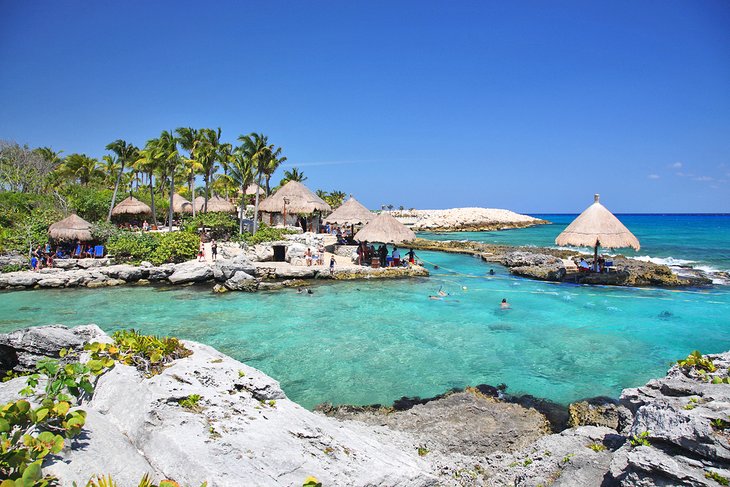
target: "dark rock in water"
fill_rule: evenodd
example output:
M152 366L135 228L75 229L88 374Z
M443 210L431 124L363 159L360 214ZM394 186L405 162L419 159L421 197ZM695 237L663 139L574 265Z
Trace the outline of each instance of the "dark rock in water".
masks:
M673 317L673 313L672 313L668 311L663 311L659 313L658 317L661 319L667 320Z
M499 323L498 323L488 325L488 329L495 331L510 331L514 328L511 325Z
M509 402L517 404L526 408L531 408L543 414L549 422L553 431L558 432L565 430L568 426L569 419L568 408L560 404L530 395L521 395L517 396L507 395L504 399Z

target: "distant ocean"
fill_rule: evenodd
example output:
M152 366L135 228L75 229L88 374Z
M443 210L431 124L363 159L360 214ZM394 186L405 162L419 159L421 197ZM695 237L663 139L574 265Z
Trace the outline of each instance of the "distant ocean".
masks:
M620 253L627 256L671 266L691 266L709 273L722 272L730 272L730 214L616 214L619 219L640 240L641 248L638 252L631 249L606 250L607 253ZM471 240L494 244L548 246L555 247L555 239L578 214L530 214L532 216L550 221L551 224L521 229L487 232L458 232L438 234L428 234L428 238L440 240Z

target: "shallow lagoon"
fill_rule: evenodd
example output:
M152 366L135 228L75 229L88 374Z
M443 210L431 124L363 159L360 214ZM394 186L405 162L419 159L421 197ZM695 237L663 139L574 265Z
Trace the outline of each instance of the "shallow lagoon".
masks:
M213 296L208 287L160 288L142 287L29 291L0 293L0 331L51 323L74 325L95 322L108 331L127 327L204 342L277 378L291 398L309 408L323 401L358 404L389 403L403 395L431 396L464 385L506 383L511 393L527 393L564 403L596 395L617 396L622 388L640 385L666 371L668 363L697 349L707 353L730 350L730 289L675 291L670 290L572 286L531 281L510 276L506 270L467 256L419 252L426 261L440 265L431 278L390 281L369 280L317 285L312 296L290 290L254 294L234 293ZM428 300L441 287L452 294L444 301ZM513 309L502 312L498 304L506 296ZM491 267L497 272L493 277L486 274Z

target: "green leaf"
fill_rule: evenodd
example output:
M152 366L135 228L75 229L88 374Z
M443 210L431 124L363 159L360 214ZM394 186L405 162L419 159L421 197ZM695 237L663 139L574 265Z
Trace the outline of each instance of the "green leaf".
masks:
M5 432L9 432L10 430L10 425L7 420L3 419L5 418L0 417L0 433Z
M155 353L150 356L150 361L153 363L159 363L162 359L162 355L159 353Z
M57 404L54 408L55 411L57 415L62 416L66 415L70 408L70 404L68 402L62 401Z
M41 478L41 461L37 461L27 466L22 475L22 479L26 485L34 485L30 482L37 480Z
M47 408L39 408L36 412L36 416L35 420L36 422L40 422L44 420L48 415L49 411Z
M16 408L18 409L20 413L24 414L28 412L29 411L31 406L29 402L24 400L20 400L15 403Z
M68 355L68 350L66 348L62 348L59 352L59 356L62 358L66 357L67 353Z
M87 365L92 372L98 372L102 370L103 368L103 364L101 360L90 360L87 364Z

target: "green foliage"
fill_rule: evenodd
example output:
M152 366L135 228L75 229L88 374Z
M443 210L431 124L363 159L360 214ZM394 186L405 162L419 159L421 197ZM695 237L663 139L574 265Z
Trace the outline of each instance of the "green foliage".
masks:
M570 462L573 456L575 456L575 454L574 454L570 453L572 454L567 454L567 455L563 457L562 462L564 464L566 464Z
M218 239L226 239L238 232L239 223L233 216L226 213L216 212L210 212L206 213L198 213L194 218L188 217L182 225L185 231L196 234L203 228L209 229L209 232L212 237Z
M115 344L97 343L97 342L86 344L84 348L92 353L92 360L88 364L91 370L102 368L115 360L128 365L132 365L143 372L149 377L158 374L173 360L191 355L191 351L185 347L177 338L169 337L162 338L151 335L143 335L134 330L121 330L112 334Z
M699 403L699 399L692 397L689 400L688 404L687 404L682 408L686 410L691 410L695 408Z
M125 232L120 232L111 236L107 242L107 252L117 260L137 262L151 259L154 252L157 246L157 241L154 234L147 233Z
M646 446L651 446L651 445L647 438L649 437L650 431L644 431L637 435L633 435L630 440L631 447Z
M725 486L726 486L730 485L730 480L727 478L713 471L706 471L705 474L705 478L710 479L715 481L719 484Z
M3 266L0 270L0 272L4 273L15 272L25 270L27 270L27 267L22 265L16 264L10 264Z
M417 452L419 456L424 456L428 454L429 452L425 445L421 445L417 447Z
M107 189L100 189L92 187L73 185L66 188L63 194L66 198L70 209L76 212L82 218L90 222L94 222L105 219L107 217L111 203L112 191Z
M170 233L158 234L157 239L157 246L150 258L151 262L158 265L163 263L172 262L182 262L194 258L199 248L200 239L197 235L186 232L172 232Z
M89 480L85 487L119 487L119 486L111 475L97 475ZM180 485L175 481L167 479L163 480L158 484L153 483L148 474L144 474L137 487L180 487ZM207 487L207 482L205 482L199 487ZM74 482L74 487L77 487Z
M589 448L595 452L599 452L607 450L606 449L606 447L602 444L598 443L595 443L588 445L588 449Z
M720 378L722 377L713 377L712 381L710 382L713 384L730 384L730 377Z
M100 243L104 244L113 237L121 233L122 232L117 226L112 223L108 223L105 221L100 221L91 225L91 230L92 238L96 241Z
M322 487L322 483L318 481L315 477L311 476L307 478L306 478L303 484L303 487Z
M729 421L718 418L711 421L711 425L713 429L715 429L719 431L723 431L730 428L730 423Z
M284 235L295 234L296 232L291 230L269 227L263 224L261 225L255 234L243 234L240 239L242 241L250 245L255 245L261 243L282 240L284 239Z
M245 373L243 370L238 370L238 374L239 378L245 377L246 374Z
M532 464L533 462L534 461L530 458L526 458L523 462L522 464L525 468L526 467Z
M199 403L203 396L196 394L191 394L185 398L178 401L179 405L184 408L190 410L194 412L199 412L201 409Z
M677 364L681 367L687 370L695 369L697 371L714 372L716 368L712 361L708 358L704 357L698 350L695 350L685 359L677 361Z
M41 208L33 208L30 213L18 215L16 220L6 233L4 231L2 240L0 243L2 250L15 250L23 253L27 255L30 247L34 247L45 244L48 240L48 227L53 223L63 218L62 213L55 209Z

